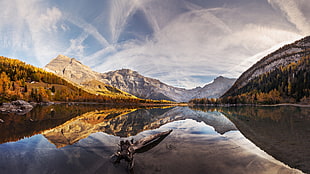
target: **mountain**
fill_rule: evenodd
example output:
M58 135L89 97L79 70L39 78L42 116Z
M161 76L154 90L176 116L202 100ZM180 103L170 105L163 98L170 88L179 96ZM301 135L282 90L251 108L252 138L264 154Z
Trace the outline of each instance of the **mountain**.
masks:
M188 90L183 88L179 88L168 85L156 79L151 78L143 76L137 72L127 69L123 69L109 72L105 73L100 73L93 71L88 67L82 64L74 58L70 58L65 56L59 55L44 67L47 71L53 72L59 75L64 77L69 80L82 85L86 82L90 80L96 80L112 86L126 92L136 96L140 98L148 99L161 100L169 100L179 102L186 102L193 98L202 97L207 97L205 98L214 97L219 97L234 83L235 79L230 79L223 77L219 77L215 79L213 83L207 85L202 88L200 87Z
M97 94L108 95L115 95L129 97L136 97L116 88L99 81L98 78L100 74L91 70L89 67L84 65L80 62L73 58L70 58L66 56L60 55L54 59L48 64L44 67L44 70L57 74L72 82L82 86L87 91L91 93Z
M218 76L220 77L215 78L213 82L204 86L203 88L199 89L196 93L192 98L218 98L232 86L236 80L237 79L231 78L227 78L222 76Z
M180 101L184 101L184 96L182 95L186 90L181 88L177 88L167 85L163 83L158 80L142 76L138 72L127 69L121 69L123 70L118 70L100 74L101 80L105 83L113 86L134 95L141 98L148 99L160 100L164 99L165 100Z
M44 70L49 71L62 76L69 80L74 78L74 82L79 84L86 81L93 80L97 80L97 76L100 74L93 71L87 66L84 65L80 62L74 58L70 58L66 56L60 55L59 55L48 63L44 68Z
M86 88L82 88L78 85L74 83L70 82L59 76L28 64L16 59L12 59L4 57L0 57L0 103L12 101L17 100L23 100L37 102L62 101L73 101L82 102L86 101L97 102L131 102L135 102L139 103L141 100L126 93L120 91L109 86L103 86L101 83L96 85L101 88L96 91L98 94L103 93L106 95L98 95L91 91ZM74 77L85 76L89 74L81 74L76 73Z
M219 97L227 90L231 87L235 80L236 79L229 79L224 77L220 77L216 78L213 82L204 86L203 88L199 87L192 89L188 90L183 88L179 88L168 85L158 80L142 76L138 72L127 69L123 69L121 70L113 71L106 73L101 74L102 81L115 87L128 92L142 98L157 99L162 99L171 100L179 102L186 102L191 99L200 97L204 98L208 98L212 97L215 98Z
M308 36L291 44L283 46L283 47L263 58L251 67L238 78L234 84L222 97L237 96L242 96L246 97L252 96L254 100L258 101L260 100L268 103L268 101L277 98L277 101L270 101L271 102L299 102L302 98L306 101L310 94L310 59L309 61L310 53L310 36Z

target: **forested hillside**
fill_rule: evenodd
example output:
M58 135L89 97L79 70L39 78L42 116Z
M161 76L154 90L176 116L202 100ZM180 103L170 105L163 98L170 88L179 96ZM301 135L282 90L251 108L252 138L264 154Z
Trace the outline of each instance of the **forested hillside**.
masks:
M264 57L252 66L239 77L231 88L218 100L210 99L195 99L190 102L197 104L249 104L265 104L288 103L299 103L310 104L310 40L310 36L307 36L290 44L286 45Z
M142 100L131 96L127 96L110 94L103 95L99 94L93 94L84 90L80 87L73 84L54 74L33 66L20 61L16 59L12 59L4 57L0 57L0 102L6 102L15 100L20 99L27 101L39 102L56 101L66 101L89 102L107 102L120 103L129 102L133 103L146 102L154 102L152 101Z
M269 72L264 73L256 77L251 80L243 87L236 90L232 93L227 94L219 99L195 99L191 101L191 103L198 104L224 104L228 103L233 104L244 104L248 103L257 104L265 104L288 103L310 103L310 55L308 55L303 57L299 60L297 62L293 62L285 66L281 66Z
M310 55L304 57L297 62L293 62L286 66L282 66L270 72L265 73L249 81L249 83L240 89L230 97L225 97L222 99L229 100L228 102L249 103L264 103L268 104L286 102L294 103L299 102L306 102L309 100L310 92Z
M256 101L264 103L270 103L291 102L296 103L294 102L306 101L310 94L310 56L306 56L301 59L296 63L294 62L289 64L288 66L277 68L273 71L263 74L253 79L246 85L238 90L238 92L234 94L235 98L241 102L252 103Z

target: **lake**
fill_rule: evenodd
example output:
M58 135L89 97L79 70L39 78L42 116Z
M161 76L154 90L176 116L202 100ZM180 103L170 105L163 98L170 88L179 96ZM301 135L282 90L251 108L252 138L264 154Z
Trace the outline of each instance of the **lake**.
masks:
M252 107L248 106L236 107L221 107L215 108L197 107L193 108L185 107L161 107L155 108L145 107L137 108L130 106L78 105L59 104L55 105L35 107L32 111L24 115L8 114L0 114L0 155L0 172L6 174L83 173L129 173L127 164L124 160L119 164L112 164L111 156L119 149L120 140L132 140L137 141L145 137L169 130L174 130L157 145L145 152L134 154L134 166L131 173L230 173L234 174L247 173L310 173L310 148L310 108L288 106L266 107Z

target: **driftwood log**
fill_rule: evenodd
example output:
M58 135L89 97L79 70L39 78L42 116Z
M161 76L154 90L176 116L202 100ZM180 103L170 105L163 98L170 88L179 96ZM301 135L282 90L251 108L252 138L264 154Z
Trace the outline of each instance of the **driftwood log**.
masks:
M131 141L126 140L126 141L121 140L119 145L120 149L111 157L113 163L116 164L120 163L121 160L125 160L128 164L128 169L132 171L134 164L134 160L133 155L136 153L142 153L147 151L151 149L157 145L164 139L173 131L171 130L159 133L145 137L135 142L133 142L133 138Z

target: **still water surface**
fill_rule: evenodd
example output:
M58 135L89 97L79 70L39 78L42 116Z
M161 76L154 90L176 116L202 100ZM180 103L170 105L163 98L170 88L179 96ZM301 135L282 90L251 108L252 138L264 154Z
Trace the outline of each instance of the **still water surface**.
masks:
M13 174L26 173L32 174L39 173L128 173L127 163L123 162L117 166L111 163L110 156L117 151L120 140L140 139L156 133L173 129L172 133L159 144L147 152L135 154L134 173L248 173L294 173L309 172L309 155L310 139L309 135L310 108L289 107L285 106L277 107L198 108L179 107L165 108L154 108L110 107L99 105L53 105L51 106L38 107L25 115L0 115L0 117L4 122L0 124L0 169L1 173Z

